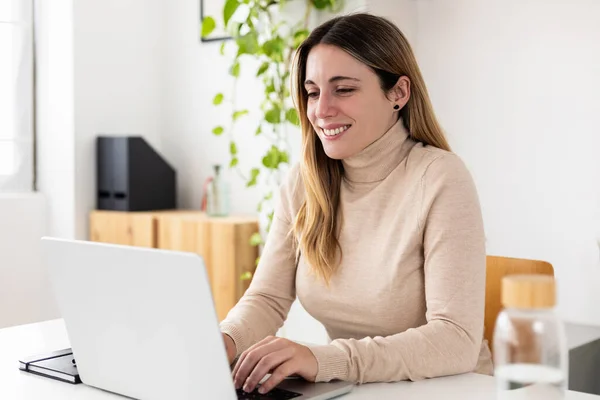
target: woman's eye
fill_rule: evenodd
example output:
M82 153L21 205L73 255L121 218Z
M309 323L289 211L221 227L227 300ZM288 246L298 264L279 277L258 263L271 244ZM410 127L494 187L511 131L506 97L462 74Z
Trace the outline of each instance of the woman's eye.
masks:
M309 98L314 98L318 96L318 92L311 92L307 94Z
M343 94L345 94L353 92L356 89L352 88L341 88L336 90L338 91L336 92Z

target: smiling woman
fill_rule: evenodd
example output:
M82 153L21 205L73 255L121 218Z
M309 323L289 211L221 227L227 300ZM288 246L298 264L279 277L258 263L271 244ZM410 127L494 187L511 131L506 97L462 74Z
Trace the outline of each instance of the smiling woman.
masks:
M388 111L395 105L399 108L405 105L410 95L410 86L408 78L404 76L398 80L393 93L395 104L391 105L387 93L381 90L377 76L371 68L359 61L347 52L334 45L326 44L318 44L310 52L306 61L306 79L304 83L307 93L307 115L312 127L321 139L323 148L328 157L335 159L343 159L357 153L374 141L397 121L398 116ZM332 70L344 74L329 77Z
M337 210L344 168L349 169L352 157L380 138L395 125L402 125L410 136L417 141L444 150L451 150L434 114L424 82L409 44L397 27L387 20L368 15L335 19L316 29L299 49L296 62L296 99L303 128L304 150L303 179L313 187L308 192L307 206L300 208L295 226L296 233L304 247L304 253L319 274L327 280L335 268L338 244L336 234L338 221ZM307 215L307 207L313 208L312 216ZM325 229L311 229L316 223ZM387 43L387 47L370 44ZM323 207L323 198L330 206ZM343 32L346 27L351 32ZM346 159L346 163L337 161Z
M361 13L331 19L314 30L298 49L295 60L294 94L302 129L302 160L294 167L282 187L271 230L251 286L220 326L231 362L238 358L234 371L235 386L251 392L268 373L273 372L259 389L267 392L286 377L296 374L310 381L342 380L360 383L380 381L416 380L473 371L492 373L489 347L483 339L485 279L485 246L482 217L476 189L470 174L459 157L452 153L433 111L423 79L410 46L399 29L385 18ZM319 346L306 346L273 336L283 322L296 295L306 310L325 326L332 343Z

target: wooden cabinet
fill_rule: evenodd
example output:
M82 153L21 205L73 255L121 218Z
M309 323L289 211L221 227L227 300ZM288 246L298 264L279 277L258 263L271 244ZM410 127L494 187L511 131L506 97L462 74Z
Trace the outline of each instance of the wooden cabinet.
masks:
M93 211L90 216L90 240L101 242L199 253L205 263L219 321L225 318L228 312L239 300L249 285L249 280L241 279L245 272L254 272L256 260L258 256L258 248L250 244L250 237L259 230L258 219L253 217L209 217L198 211L172 210L174 211L136 212Z
M152 213L128 213L108 211L94 212L90 215L90 240L100 242L120 244L144 247L155 247L156 240L155 235L156 230L155 219Z

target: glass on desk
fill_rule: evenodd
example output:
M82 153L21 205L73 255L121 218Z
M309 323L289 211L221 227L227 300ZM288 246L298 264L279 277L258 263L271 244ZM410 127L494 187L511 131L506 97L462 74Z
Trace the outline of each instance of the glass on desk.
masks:
M497 399L526 399L530 395L549 400L565 399L568 381L568 352L563 322L555 315L555 279L550 275L511 275L504 278L502 284L502 303L505 308L498 316L494 333L494 373L497 384Z

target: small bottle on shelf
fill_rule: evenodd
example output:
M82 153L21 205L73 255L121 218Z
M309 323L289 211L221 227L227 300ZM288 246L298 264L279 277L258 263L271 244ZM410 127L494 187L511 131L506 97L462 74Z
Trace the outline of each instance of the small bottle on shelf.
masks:
M221 165L214 165L214 175L207 188L207 202L206 211L209 216L225 217L229 215L229 187L228 183L221 173Z

